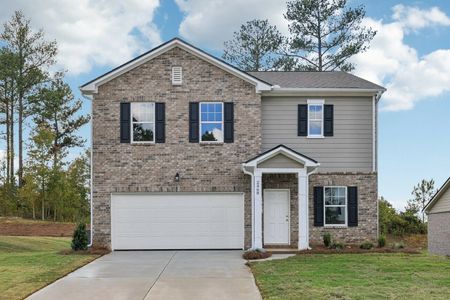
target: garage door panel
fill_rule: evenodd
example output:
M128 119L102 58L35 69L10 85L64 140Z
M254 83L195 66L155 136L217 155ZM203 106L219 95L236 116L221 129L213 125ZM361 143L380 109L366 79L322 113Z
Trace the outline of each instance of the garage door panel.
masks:
M210 249L243 248L243 233L244 229L243 218L243 195L235 193L223 194L212 194L201 193L197 194L155 194L113 195L111 199L112 219L112 244L114 249Z

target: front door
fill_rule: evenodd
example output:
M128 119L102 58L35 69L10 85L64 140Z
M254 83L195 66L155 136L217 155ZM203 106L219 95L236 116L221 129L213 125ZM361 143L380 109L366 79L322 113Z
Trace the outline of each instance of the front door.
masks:
M264 244L289 244L289 190L272 190L268 189L264 191Z

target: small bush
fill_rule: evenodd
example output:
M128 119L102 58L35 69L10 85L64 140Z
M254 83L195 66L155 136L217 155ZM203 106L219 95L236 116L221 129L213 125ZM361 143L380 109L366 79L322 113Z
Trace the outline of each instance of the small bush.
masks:
M323 242L325 247L330 247L332 243L332 239L331 234L327 232L323 236Z
M402 240L401 242L396 242L391 245L391 248L396 249L401 249L405 248L405 244Z
M378 247L381 248L385 247L386 243L386 237L384 235L380 235L378 238Z
M335 241L333 242L332 242L328 248L337 250L341 250L344 249L344 244L340 242Z
M262 259L270 257L272 254L263 249L250 249L246 251L245 251L243 255L243 258L247 260L251 260Z
M374 244L368 241L365 242L360 245L361 250L362 249L369 250L373 248L374 245L372 245Z
M88 246L88 239L86 230L85 226L86 227L84 223L79 223L76 228L73 234L73 236L71 246L74 251L85 250L87 250Z

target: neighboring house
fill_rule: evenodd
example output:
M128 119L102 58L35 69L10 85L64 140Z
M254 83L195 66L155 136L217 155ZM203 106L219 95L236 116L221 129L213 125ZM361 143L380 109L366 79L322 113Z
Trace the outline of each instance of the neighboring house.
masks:
M428 250L430 254L446 255L450 255L450 177L436 193L424 209L428 216Z
M322 243L323 232L331 232L336 239L346 243L358 243L365 240L375 241L377 237L377 105L384 88L345 72L244 72L179 39L174 39L81 86L82 94L92 96L93 214L93 244L99 246L108 246L114 249L226 249L279 246L307 249L312 244Z

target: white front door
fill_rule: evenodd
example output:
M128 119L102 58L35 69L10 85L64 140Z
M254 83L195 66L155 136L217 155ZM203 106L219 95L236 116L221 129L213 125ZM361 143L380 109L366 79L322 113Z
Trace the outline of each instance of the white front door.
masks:
M264 244L289 244L289 190L264 190Z

